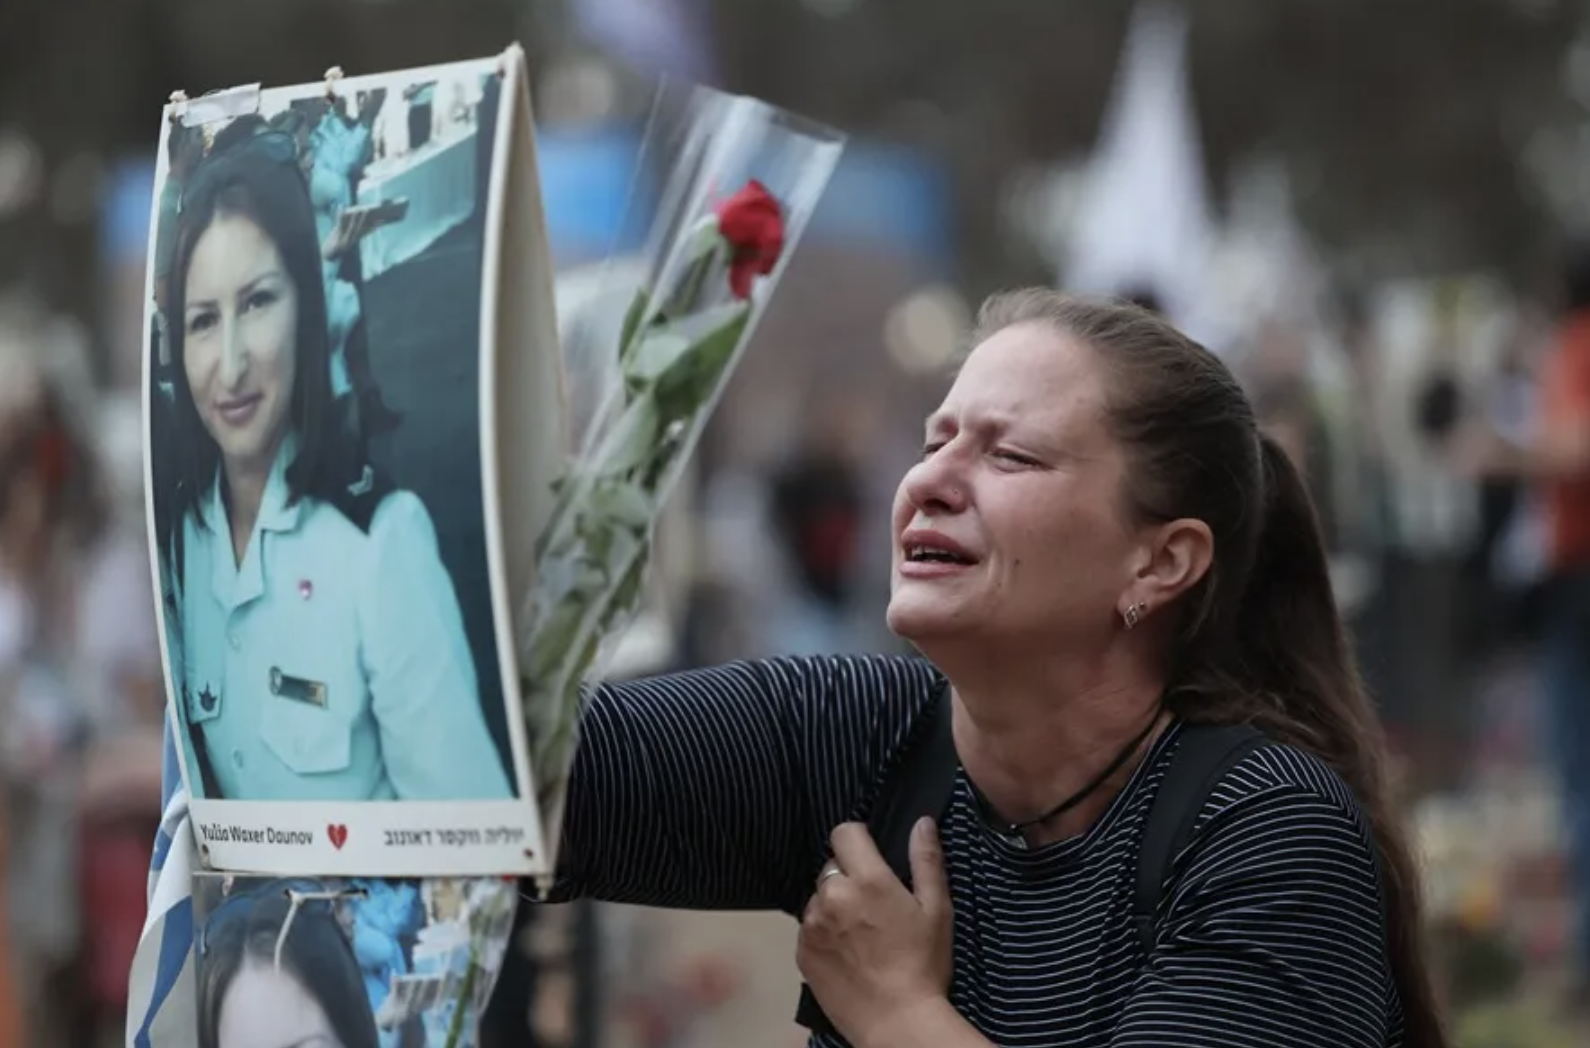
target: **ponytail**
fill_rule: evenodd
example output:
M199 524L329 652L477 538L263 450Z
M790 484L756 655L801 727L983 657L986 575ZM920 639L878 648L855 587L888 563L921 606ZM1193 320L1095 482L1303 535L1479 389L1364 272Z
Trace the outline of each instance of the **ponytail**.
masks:
M1388 771L1389 757L1379 719L1366 694L1335 602L1321 530L1308 492L1296 466L1275 438L1260 436L1264 507L1256 555L1236 612L1236 643L1224 650L1236 660L1237 691L1250 697L1250 717L1275 740L1292 744L1325 760L1349 785L1365 810L1378 856L1385 910L1388 957L1405 1016L1405 1044L1410 1048L1441 1048L1446 1042L1423 958L1418 871L1396 810Z
M1379 722L1366 697L1335 602L1321 529L1304 482L1286 451L1273 437L1261 434L1262 517L1255 556L1236 610L1235 644L1230 652L1240 659L1239 680L1244 690L1260 696L1288 721L1294 740L1347 774L1353 787L1381 791L1385 785ZM1366 757L1363 742L1374 739L1373 757Z

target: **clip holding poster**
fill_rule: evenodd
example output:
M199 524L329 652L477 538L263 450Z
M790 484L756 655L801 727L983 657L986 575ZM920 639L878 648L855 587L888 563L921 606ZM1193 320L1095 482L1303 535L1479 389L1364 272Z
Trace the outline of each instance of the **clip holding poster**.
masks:
M199 125L188 117L196 102L176 100L163 116L153 212L145 373L147 518L169 700L201 860L207 868L260 873L416 877L544 873L547 859L526 742L501 564L503 541L491 503L496 341L510 336L519 356L542 357L535 403L515 405L556 433L560 407L555 317L527 311L505 334L494 321L516 297L498 290L505 278L528 305L551 301L551 264L535 189L533 133L522 52L502 57L264 90L253 107Z
M178 90L171 94L170 119L187 127L198 127L219 122L228 121L259 111L262 85L256 83L209 92L197 99L189 99L184 91Z

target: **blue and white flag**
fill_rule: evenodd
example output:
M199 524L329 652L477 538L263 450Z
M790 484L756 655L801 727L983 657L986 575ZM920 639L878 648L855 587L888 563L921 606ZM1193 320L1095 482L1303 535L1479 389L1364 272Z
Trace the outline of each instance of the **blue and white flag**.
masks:
M168 719L165 730L162 782L162 821L156 838L149 877L147 917L130 973L126 1042L128 1048L197 1048L197 1009L194 995L192 874L194 869L194 840L189 819L187 794L182 782L175 745Z

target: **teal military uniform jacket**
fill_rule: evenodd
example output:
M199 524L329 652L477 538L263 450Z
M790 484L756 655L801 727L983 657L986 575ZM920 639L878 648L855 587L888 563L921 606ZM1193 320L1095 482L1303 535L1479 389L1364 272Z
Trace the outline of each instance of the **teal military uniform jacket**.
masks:
M482 713L476 674L451 579L440 558L434 527L421 500L401 490L384 497L364 532L332 506L308 497L288 506L285 467L294 453L290 439L283 448L266 488L258 521L240 564L234 556L219 483L206 496L202 521L191 514L183 523L183 579L171 668L187 730L189 790L201 797L196 746L202 745L215 785L228 800L504 800L514 792Z

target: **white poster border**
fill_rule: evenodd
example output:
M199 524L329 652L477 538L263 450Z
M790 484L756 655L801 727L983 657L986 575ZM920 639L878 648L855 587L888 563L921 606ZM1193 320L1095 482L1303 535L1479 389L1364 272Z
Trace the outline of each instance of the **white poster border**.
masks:
M498 56L261 90L249 87L261 113L277 112L292 101L329 91L350 100L359 92L386 89L389 96L405 85L447 77L502 74L482 251L479 419L484 516L493 623L517 796L502 800L374 801L275 801L210 799L191 788L197 773L179 732L177 748L201 865L210 870L248 874L377 877L546 876L554 860L544 836L522 707L513 610L523 603L535 533L523 527L544 518L545 484L562 465L563 391L553 292L554 278L535 162L534 131L524 54L516 44ZM146 528L156 535L150 424L153 401L156 235L168 170L167 143L174 123L194 125L201 110L178 93L162 112L147 267L143 382ZM150 564L163 670L173 730L187 723L172 676L171 630L157 542L151 542ZM512 419L537 418L536 433L546 439L530 455L499 456L499 441L524 434ZM505 274L516 286L503 288Z

